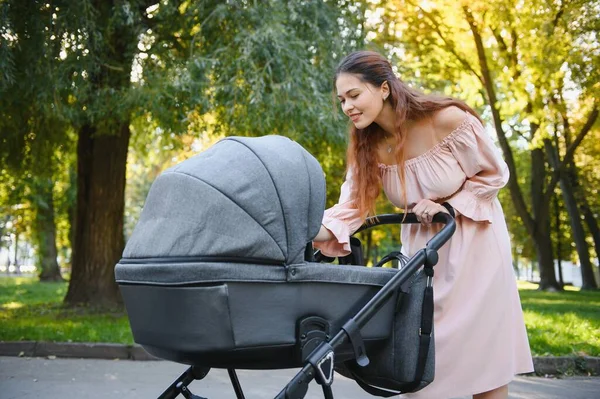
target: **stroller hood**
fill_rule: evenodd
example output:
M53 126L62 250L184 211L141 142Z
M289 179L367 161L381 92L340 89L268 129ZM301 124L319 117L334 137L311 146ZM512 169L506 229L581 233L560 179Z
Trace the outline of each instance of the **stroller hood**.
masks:
M240 261L282 264L303 263L306 244L316 236L321 224L325 203L325 183L322 169L316 159L296 143L284 137L271 135L256 138L234 137L223 139L207 150L163 172L152 185L138 223L127 243L123 255L125 259L194 257L228 261Z

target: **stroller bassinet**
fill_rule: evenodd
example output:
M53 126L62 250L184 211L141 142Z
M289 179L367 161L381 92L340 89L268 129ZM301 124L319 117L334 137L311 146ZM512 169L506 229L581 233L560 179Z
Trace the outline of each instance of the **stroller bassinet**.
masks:
M391 290L358 326L364 344L341 338L334 341L333 336L352 329L348 323L397 274L399 270L345 265L325 265L306 261L312 254L311 241L319 230L324 210L325 188L323 173L317 161L295 142L280 136L265 136L258 138L233 137L222 140L204 152L162 173L152 185L138 223L128 241L121 261L116 265L115 274L123 296L135 341L155 356L206 370L211 367L222 368L269 369L305 366L309 356L323 341L335 344L336 360L358 358L357 346L364 350L390 336L396 291ZM187 392L185 386L202 372L189 374L161 398Z

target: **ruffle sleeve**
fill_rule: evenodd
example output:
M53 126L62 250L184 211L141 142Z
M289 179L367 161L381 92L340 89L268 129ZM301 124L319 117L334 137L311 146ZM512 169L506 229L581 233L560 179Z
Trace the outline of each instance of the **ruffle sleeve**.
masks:
M463 124L463 128L447 143L453 155L466 175L466 179L460 190L446 201L451 205L462 215L478 222L492 222L492 208L499 190L507 184L509 177L509 170L498 149L485 131L481 123L474 117L469 114L470 123Z
M354 202L354 184L351 170L349 170L346 176L345 182L342 184L340 196L338 203L325 211L322 224L326 228L333 234L335 238L327 241L314 242L313 246L327 256L344 256L351 253L350 242L350 235L356 231L363 224L364 218L360 216Z

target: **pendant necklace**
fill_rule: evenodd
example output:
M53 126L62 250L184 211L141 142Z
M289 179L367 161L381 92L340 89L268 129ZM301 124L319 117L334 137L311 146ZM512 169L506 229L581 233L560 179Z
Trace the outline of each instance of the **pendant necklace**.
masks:
M386 139L387 148L387 152L388 154L392 152L392 146Z

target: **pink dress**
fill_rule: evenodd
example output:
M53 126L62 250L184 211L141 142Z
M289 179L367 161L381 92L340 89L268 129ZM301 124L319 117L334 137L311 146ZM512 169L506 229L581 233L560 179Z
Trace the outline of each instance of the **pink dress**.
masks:
M450 240L439 252L439 263L434 267L435 380L420 392L400 396L404 398L452 398L488 391L509 383L515 374L533 372L533 366L515 278L513 272L509 237L502 209L497 197L498 190L507 183L509 175L508 169L499 152L476 118L468 113L466 119L442 141L422 155L406 161L405 168L407 197L409 209L423 198L448 201L457 211L457 230ZM342 187L339 203L325 212L323 224L337 237L331 241L314 243L325 255L334 256L349 254L349 237L363 222L353 206L353 175L349 173ZM410 257L423 246L441 227L435 224L428 226L416 224L402 226L402 251ZM384 191L389 200L403 210L404 204L396 165L381 165L380 171Z

